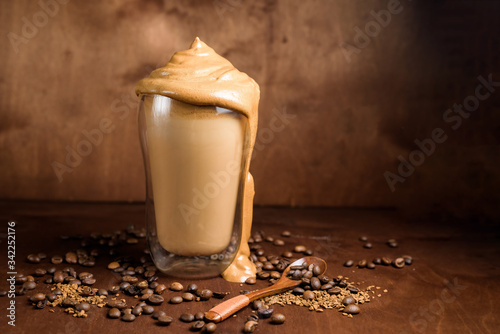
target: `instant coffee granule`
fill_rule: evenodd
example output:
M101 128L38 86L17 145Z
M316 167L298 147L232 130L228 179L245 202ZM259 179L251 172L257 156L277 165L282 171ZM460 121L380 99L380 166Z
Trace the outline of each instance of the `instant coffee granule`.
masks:
M66 298L70 298L75 300L77 304L84 302L94 305L100 308L106 305L106 296L100 296L96 295L83 297L82 294L83 287L79 286L75 284L67 284L57 283L52 287L52 291L59 289L62 293L56 297L56 299L52 302L48 302L47 305L54 307L60 305L61 307L63 302ZM74 317L87 317L86 311L82 310L78 311L73 307L69 307L65 309L66 313L73 314ZM93 289L96 293L98 289Z
M341 289L340 293L336 295L331 295L325 291L312 291L315 297L311 300L306 300L300 295L296 295L291 291L286 292L271 296L265 297L261 300L265 305L269 306L274 304L278 304L282 306L289 305L294 305L306 307L311 311L322 312L326 309L337 309L341 312L345 307L342 302L346 296L351 296L356 302L356 304L363 304L370 301L370 297L367 291L360 291L356 294L352 294L346 289Z

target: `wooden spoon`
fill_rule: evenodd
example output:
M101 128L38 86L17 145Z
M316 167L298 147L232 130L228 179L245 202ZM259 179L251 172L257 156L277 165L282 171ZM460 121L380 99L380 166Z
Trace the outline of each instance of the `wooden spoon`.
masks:
M246 306L251 302L257 299L267 296L283 292L295 287L301 284L301 280L293 280L288 277L287 274L290 270L290 266L299 266L305 264L309 265L313 264L319 266L322 275L326 271L327 265L325 261L317 257L311 257L304 257L290 264L283 272L279 281L269 287L254 291L247 294L234 297L214 307L206 313L205 318L209 321L217 323L222 321Z

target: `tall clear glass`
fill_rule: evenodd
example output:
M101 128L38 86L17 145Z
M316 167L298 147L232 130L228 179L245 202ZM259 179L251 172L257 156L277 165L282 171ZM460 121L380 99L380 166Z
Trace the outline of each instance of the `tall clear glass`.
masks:
M199 278L216 276L222 273L235 257L242 233L241 229L243 190L244 181L243 172L246 161L246 150L249 144L248 120L244 115L230 110L213 106L198 106L178 101L162 95L141 95L139 110L139 128L146 175L146 211L147 235L150 252L156 267L169 275L188 278Z

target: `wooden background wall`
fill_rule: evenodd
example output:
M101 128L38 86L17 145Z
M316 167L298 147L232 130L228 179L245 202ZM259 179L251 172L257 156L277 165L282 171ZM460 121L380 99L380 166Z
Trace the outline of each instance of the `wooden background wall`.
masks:
M261 96L258 147L251 167L256 183L256 205L380 207L395 206L420 214L499 218L500 152L500 86L486 98L455 131L442 119L445 111L474 93L480 76L500 81L499 1L417 1L403 0L393 8L395 1L301 1L241 0L177 1L92 1L44 0L46 15L38 1L19 0L0 3L0 169L0 198L102 201L141 201L144 197L144 175L137 130L136 103L133 92L135 82L168 61L173 52L187 48L196 35L261 84ZM442 128L448 138L392 192L383 174L387 171L397 173L400 155L406 159L417 147L413 141L429 138L434 128ZM100 128L107 131L86 156L67 164L67 148L76 149L86 138L84 132ZM394 11L378 28L371 12ZM54 161L67 166L59 178L53 170ZM359 29L373 35L364 40L357 37ZM276 122L284 125L276 131Z

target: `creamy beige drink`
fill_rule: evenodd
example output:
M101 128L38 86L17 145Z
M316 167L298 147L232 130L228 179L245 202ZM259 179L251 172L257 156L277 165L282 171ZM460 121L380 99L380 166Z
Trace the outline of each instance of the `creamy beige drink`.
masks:
M145 121L147 129L148 162L151 172L152 190L154 194L154 213L156 217L156 229L161 247L174 254L190 256L209 255L219 252L227 246L232 232L233 222L235 218L234 204L239 195L242 199L241 217L235 217L242 222L241 239L236 257L222 275L228 281L243 282L247 277L255 276L256 268L249 258L250 253L248 243L251 229L254 191L253 179L248 169L256 135L260 91L258 85L247 75L239 71L227 60L196 38L189 49L175 53L165 66L152 72L148 78L142 80L137 84L136 93L145 101L145 95L160 99L165 96L174 105L156 110L154 101L152 106L145 106ZM210 193L209 184L218 183L219 189L212 187L213 194L202 199L204 193ZM234 113L215 113L217 108L224 108ZM227 179L220 177L225 171L231 176ZM163 116L161 110L167 109L170 113ZM234 115L235 113L244 118L244 122ZM205 145L200 146L200 135ZM199 138L194 140L193 134Z
M160 243L167 251L184 256L207 256L221 252L229 245L234 218L242 165L242 154L246 137L246 119L242 116L220 108L210 107L197 107L162 96L154 96L156 108L145 108L149 151L149 158L155 204L157 235ZM165 103L172 104L166 108ZM167 115L164 110L170 110Z

